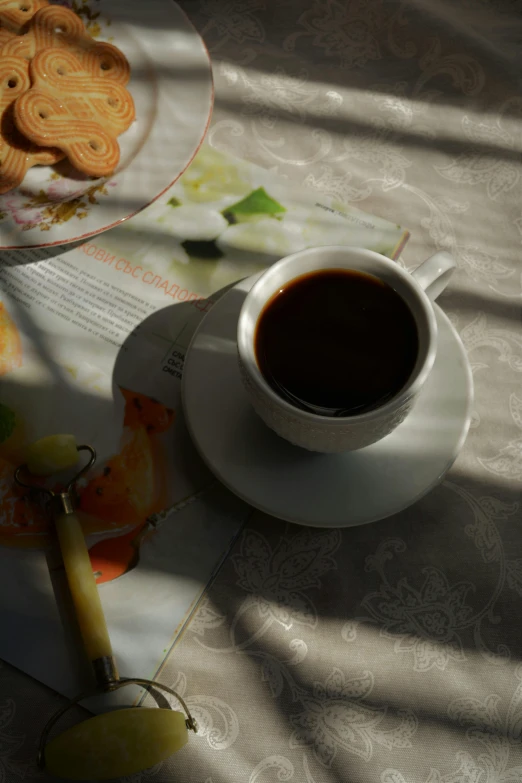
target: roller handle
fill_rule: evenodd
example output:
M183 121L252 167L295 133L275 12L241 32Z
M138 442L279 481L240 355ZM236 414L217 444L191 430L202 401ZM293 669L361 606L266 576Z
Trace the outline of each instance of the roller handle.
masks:
M93 668L98 683L105 689L110 689L110 683L118 681L118 675L114 661L110 639L83 531L75 512L62 510L55 514L55 527L70 590L85 649Z

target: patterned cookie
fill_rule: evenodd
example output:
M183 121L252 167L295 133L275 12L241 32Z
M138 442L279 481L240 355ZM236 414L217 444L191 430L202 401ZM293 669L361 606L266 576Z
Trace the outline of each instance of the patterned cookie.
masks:
M9 31L15 34L19 34L23 32L35 13L42 8L49 5L48 0L0 0L0 29L3 31Z
M128 128L135 118L134 104L131 96L125 87L99 76L95 77L85 70L79 59L70 51L63 49L43 49L34 57L29 66L32 87L54 94L54 97L64 101L79 120L87 117L101 123L110 135L118 136Z
M63 48L73 52L80 61L84 70L96 77L101 77L124 86L128 83L130 76L130 66L122 52L116 47L108 43L96 42L88 33L81 19L72 11L65 7L49 5L38 10L30 20L26 34L9 40L3 44L0 54L22 57L31 60L40 51L46 48ZM33 0L33 2L42 2L42 0Z
M16 124L20 131L35 144L43 146L54 145L65 152L72 164L80 171L93 176L105 176L111 174L119 161L119 147L116 137L129 127L135 116L134 104L131 96L123 86L101 77L95 77L89 72L83 69L82 64L72 53L63 49L44 49L36 54L29 66L32 87L17 99L14 110Z
M2 50L3 46L7 43L14 38L18 38L17 34L10 31L4 28L0 27L0 50Z
M30 142L19 132L14 123L14 102L30 88L29 67L27 61L21 58L9 57L3 57L0 61L0 193L4 193L18 186L22 181L28 169L37 164L52 165L64 157L62 152L56 149L49 148L41 149Z
M27 27L30 20L37 10L48 5L48 0L28 0L24 2L20 0L0 0L0 51L6 43L14 39L19 39L19 34L23 32Z

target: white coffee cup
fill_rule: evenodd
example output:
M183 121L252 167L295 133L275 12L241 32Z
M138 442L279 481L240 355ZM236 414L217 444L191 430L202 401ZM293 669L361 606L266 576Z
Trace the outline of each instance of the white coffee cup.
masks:
M237 337L239 363L243 382L249 398L255 410L266 424L279 435L294 444L316 452L339 452L360 449L378 441L393 431L408 415L433 366L437 348L437 326L432 302L445 288L455 268L455 262L447 252L440 252L426 260L411 274L389 259L370 250L338 246L328 246L303 250L280 260L266 270L256 282L245 299L239 317ZM257 322L266 304L279 289L299 277L317 271L330 269L357 270L377 277L391 286L400 294L414 316L418 332L419 348L416 363L407 384L393 397L380 406L367 412L345 417L332 417L316 414L296 407L278 395L264 379L256 360L254 342Z

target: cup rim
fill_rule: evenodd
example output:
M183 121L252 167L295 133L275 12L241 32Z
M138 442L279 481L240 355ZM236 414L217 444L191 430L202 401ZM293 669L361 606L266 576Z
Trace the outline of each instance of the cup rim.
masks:
M239 315L237 331L237 345L239 357L244 369L258 389L272 400L274 404L289 414L316 424L336 423L340 425L351 423L359 423L370 422L383 414L400 408L420 391L434 364L436 353L437 325L432 303L425 292L412 275L390 258L371 250L351 246L331 245L303 249L280 259L265 270L258 278L246 296ZM343 254L360 257L362 255L383 263L390 269L414 292L422 306L428 324L428 348L425 359L417 371L397 393L383 404L366 412L342 417L326 416L295 407L276 393L264 378L257 364L254 346L247 341L243 324L248 315L251 306L266 277L271 275L278 266L289 266L307 256L321 253ZM324 271L333 267L318 265L316 269L290 276L288 282L317 271ZM364 272L347 264L346 268Z

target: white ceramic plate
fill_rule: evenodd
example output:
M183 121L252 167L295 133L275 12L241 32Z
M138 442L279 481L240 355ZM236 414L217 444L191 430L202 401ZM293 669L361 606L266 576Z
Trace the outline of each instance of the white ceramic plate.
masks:
M174 183L192 160L203 140L210 120L213 102L213 83L209 57L203 42L179 6L171 0L76 0L75 5L91 33L100 40L110 40L124 52L131 64L131 79L128 86L136 105L136 122L120 137L121 161L112 178L95 180L83 178L64 163L53 167L35 167L30 169L19 189L0 196L0 248L40 247L82 240L114 226L146 207Z
M255 281L257 276L240 283L215 304L200 326L189 348L183 374L182 396L186 421L194 443L211 470L229 489L253 506L273 516L296 523L322 527L346 527L372 522L392 515L411 505L440 482L463 446L469 426L473 388L470 368L460 339L443 311L435 305L439 333L437 358L433 369L413 410L403 424L383 440L363 450L336 455L315 454L291 445L269 430L254 412L245 395L238 370L236 336L238 315L245 297Z

